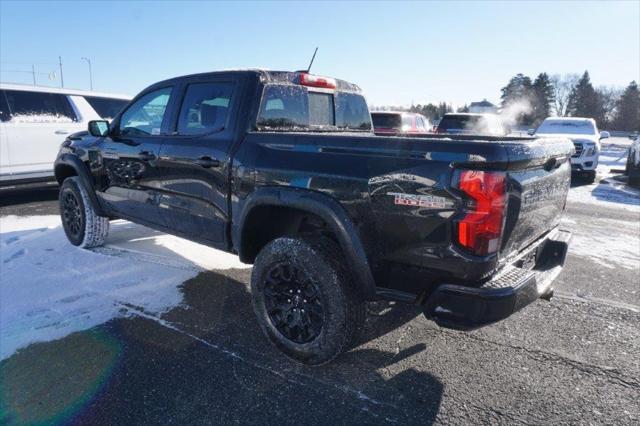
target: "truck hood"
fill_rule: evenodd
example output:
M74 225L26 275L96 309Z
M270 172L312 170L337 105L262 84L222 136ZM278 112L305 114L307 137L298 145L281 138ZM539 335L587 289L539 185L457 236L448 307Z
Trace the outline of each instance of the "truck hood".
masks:
M585 141L589 142L598 143L599 141L599 135L575 134L536 134L535 137L544 138L567 138L574 142L581 141L585 142Z

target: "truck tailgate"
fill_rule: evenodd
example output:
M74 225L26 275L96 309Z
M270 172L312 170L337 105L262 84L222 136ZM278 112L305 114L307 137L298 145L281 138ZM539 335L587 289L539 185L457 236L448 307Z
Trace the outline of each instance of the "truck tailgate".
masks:
M509 157L509 163L507 173L508 190L507 212L500 253L501 260L507 258L523 249L535 240L558 225L561 214L564 209L570 184L571 165L569 160L574 148L569 139L537 139L532 141L515 143L504 143Z

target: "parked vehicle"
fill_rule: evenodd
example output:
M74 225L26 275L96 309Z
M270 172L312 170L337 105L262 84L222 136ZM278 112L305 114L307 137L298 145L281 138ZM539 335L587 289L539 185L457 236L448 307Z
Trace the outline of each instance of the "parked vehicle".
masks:
M572 144L566 139L453 137L449 138L375 137L366 101L357 85L340 80L303 73L251 70L198 74L162 81L144 90L112 121L91 121L88 128L92 137L64 142L55 164L55 175L60 184L60 209L64 230L71 243L84 248L104 243L111 219L122 218L236 254L244 263L254 263L251 281L252 302L259 323L268 339L288 356L308 364L326 363L355 343L365 321L365 301L383 298L415 304L423 309L425 315L445 327L469 329L502 320L540 297L551 297L553 281L563 267L570 233L558 229L569 187Z
M627 163L626 164L625 173L628 177L628 181L629 185L634 186L640 187L640 136L637 132L629 137L633 141L628 151Z
M389 111L377 111L371 113L372 120L375 134L384 136L399 135L420 135L430 133L431 126L427 118L420 114L416 113Z
M448 113L443 116L436 129L436 134L467 135L506 136L510 131L504 124L498 115L492 114L464 113Z
M592 184L595 180L599 157L601 149L600 140L611 137L608 131L599 132L595 120L591 118L571 117L554 117L545 119L536 130L532 132L535 136L544 137L565 137L570 139L573 143L575 147L575 152L571 159L572 170L575 174L583 176Z
M27 182L53 179L53 164L60 145L67 135L79 131L86 131L88 121L102 118L112 119L128 101L131 97L102 93L13 84L0 84L0 185L10 185Z

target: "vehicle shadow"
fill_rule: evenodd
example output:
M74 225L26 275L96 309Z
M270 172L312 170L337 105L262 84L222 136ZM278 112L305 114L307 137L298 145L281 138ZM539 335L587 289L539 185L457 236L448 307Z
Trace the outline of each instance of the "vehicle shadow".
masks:
M579 174L572 174L570 183L570 187L573 188L585 186L593 184L586 178L586 177Z
M640 191L629 186L624 182L620 182L613 179L602 179L591 192L592 196L599 200L636 206L640 206Z
M387 369L425 350L425 344L417 344L396 352L370 347L357 347L325 367L308 367L285 359L265 338L254 319L247 287L248 270L229 270L224 273L205 272L181 285L184 303L159 317L131 308L127 316L52 342L33 344L0 363L0 404L3 408L3 422L61 421L79 423L162 423L168 418L180 419L185 423L219 422L324 424L328 421L379 423L395 422L430 424L436 419L444 390L441 382L430 373L409 368L391 374ZM413 316L406 308L398 306L381 313L386 319L366 323L377 330L364 333L370 338L384 334Z
M19 187L0 187L0 214L6 215L11 214L22 215L53 214L57 214L58 210L57 203L50 203L58 200L58 185L40 185L38 186L31 186L23 188Z

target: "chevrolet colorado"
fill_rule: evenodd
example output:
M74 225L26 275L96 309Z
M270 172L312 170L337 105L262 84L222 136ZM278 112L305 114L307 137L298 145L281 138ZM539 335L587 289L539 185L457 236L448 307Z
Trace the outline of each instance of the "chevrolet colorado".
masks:
M88 248L104 243L111 219L122 218L236 254L243 262L252 263L251 295L258 321L267 338L284 353L301 362L316 365L326 363L354 344L365 323L365 302L382 298L420 305L425 315L444 327L471 329L501 320L540 297L551 297L553 280L563 267L570 234L557 228L569 188L572 145L568 139L510 138L472 135L409 137L382 137L373 135L370 114L360 88L345 81L303 73L250 70L206 73L170 79L145 88L112 122L92 121L86 135L69 137L61 146L54 172L61 186L59 198L63 227L71 244Z

